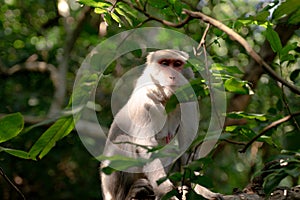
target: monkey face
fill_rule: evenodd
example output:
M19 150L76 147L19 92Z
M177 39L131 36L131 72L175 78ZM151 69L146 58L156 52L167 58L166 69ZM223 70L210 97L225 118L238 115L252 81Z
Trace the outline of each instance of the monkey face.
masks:
M161 86L166 87L173 90L180 86L188 82L186 80L182 75L182 72L187 59L188 59L188 54L182 51L166 49L167 50L161 50L149 53L148 57L147 58L147 66L145 71L152 76L152 80L155 84L159 84Z
M183 75L182 76L182 71L184 66L184 62L180 60L167 59L164 59L160 60L156 63L153 64L147 69L152 71L150 73L152 76L153 82L160 85L160 86L169 88L173 90L174 90L183 85L187 83L187 81Z

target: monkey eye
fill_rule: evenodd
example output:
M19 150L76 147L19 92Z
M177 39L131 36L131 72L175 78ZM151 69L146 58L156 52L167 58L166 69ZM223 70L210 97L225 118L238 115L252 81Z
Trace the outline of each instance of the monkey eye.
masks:
M165 66L169 66L170 65L170 61L168 60L164 60L166 59L162 60L158 63Z
M183 64L183 62L179 60L175 60L177 61L174 61L173 65L176 69L176 67L181 67Z

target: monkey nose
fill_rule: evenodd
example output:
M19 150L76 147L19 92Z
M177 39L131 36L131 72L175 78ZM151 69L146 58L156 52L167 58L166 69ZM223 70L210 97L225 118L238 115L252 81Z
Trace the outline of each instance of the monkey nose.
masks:
M169 77L171 80L175 80L175 76L171 76Z

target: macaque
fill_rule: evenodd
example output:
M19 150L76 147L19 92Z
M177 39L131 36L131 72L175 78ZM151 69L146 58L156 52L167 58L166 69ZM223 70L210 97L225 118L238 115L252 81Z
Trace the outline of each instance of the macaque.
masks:
M142 147L155 147L159 145L167 145L173 141L174 143L175 134L178 141L179 151L184 150L183 147L189 145L193 139L184 131L187 129L197 129L197 126L182 123L181 115L184 114L180 104L174 110L167 114L165 110L166 103L177 88L188 83L187 78L193 77L192 69L184 68L184 66L189 57L188 54L182 51L166 49L149 53L144 71L137 81L134 89L128 101L120 111L116 115L109 132L103 155L109 157L119 155L126 157L134 158L151 159L151 154L147 149ZM124 171L116 171L109 175L101 172L102 192L105 200L120 200L143 199L147 196L147 199L159 199L171 190L175 188L171 181L167 180L158 185L156 181L166 176L169 169L167 165L173 161L166 158L156 158L142 166L132 167ZM218 194L208 191L204 196L212 199L217 198ZM197 110L197 106L186 107L189 116ZM104 160L101 165L101 169L110 166L110 160ZM175 196L171 199L178 199ZM196 123L189 121L187 123Z

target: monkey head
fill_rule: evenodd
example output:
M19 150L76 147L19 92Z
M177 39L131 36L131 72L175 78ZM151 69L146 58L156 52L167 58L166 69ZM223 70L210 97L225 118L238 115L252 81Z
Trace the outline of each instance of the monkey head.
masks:
M189 57L187 53L182 51L176 50L167 49L165 50L161 50L150 52L147 58L147 65L141 78L139 81L140 83L142 82L145 84L150 83L154 84L154 88L159 90L163 89L167 97L169 97L173 94L175 89L187 83L187 79L183 76L184 66Z

